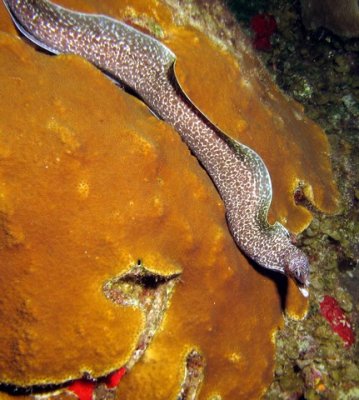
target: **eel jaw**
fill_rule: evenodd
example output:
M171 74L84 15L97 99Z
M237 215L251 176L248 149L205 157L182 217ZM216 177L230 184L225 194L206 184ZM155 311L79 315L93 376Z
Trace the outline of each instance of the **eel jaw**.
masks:
M303 286L299 286L298 284L298 288L301 293L304 296L302 297L308 298L309 296L309 287L307 285Z
M286 275L294 280L299 290L306 299L309 295L309 278L310 268L309 261L306 255L298 248L292 245L285 264L284 271Z

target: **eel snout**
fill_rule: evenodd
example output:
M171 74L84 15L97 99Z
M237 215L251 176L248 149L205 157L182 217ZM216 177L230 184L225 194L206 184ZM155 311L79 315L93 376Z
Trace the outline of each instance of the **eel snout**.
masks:
M309 261L306 255L296 247L292 245L291 251L286 264L285 271L286 275L290 276L297 284L299 289L304 297L308 297L309 293L308 289L309 287L309 272L310 268Z

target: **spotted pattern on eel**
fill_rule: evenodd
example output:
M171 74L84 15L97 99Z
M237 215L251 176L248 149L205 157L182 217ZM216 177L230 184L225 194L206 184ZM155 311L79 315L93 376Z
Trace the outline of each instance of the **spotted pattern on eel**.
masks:
M106 16L81 13L69 10L45 0L3 0L20 32L37 45L53 53L77 54L88 60L110 76L135 92L153 112L175 129L208 173L215 185L225 205L228 226L237 245L247 256L263 267L283 273L295 280L304 296L308 296L309 276L309 264L306 255L291 242L288 232L279 222L269 225L267 218L268 211L272 198L271 180L267 168L258 154L246 146L228 136L210 122L207 118L187 97L179 85L174 72L175 56L171 50L157 40L121 22Z

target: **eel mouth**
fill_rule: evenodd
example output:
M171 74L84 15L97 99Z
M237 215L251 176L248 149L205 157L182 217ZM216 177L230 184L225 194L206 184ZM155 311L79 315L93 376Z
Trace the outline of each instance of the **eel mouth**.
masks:
M286 274L289 278L293 280L301 294L304 296L302 297L308 298L309 296L309 288L310 284L308 279L300 280L290 271L286 271L285 276Z

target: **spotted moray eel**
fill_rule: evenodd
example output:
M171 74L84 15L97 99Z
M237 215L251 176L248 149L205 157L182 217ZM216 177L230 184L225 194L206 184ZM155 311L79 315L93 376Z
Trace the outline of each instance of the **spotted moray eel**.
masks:
M18 30L38 46L52 53L76 54L85 58L113 78L136 93L154 113L173 127L199 161L213 181L225 205L228 226L237 245L247 256L263 267L283 273L295 280L304 296L308 296L309 276L309 264L306 255L291 242L288 232L278 221L271 226L266 219L272 198L271 180L267 168L258 154L246 146L231 138L211 123L208 119L187 97L179 85L174 72L175 56L171 50L154 38L141 32L126 24L106 16L81 13L63 8L46 0L3 0Z

